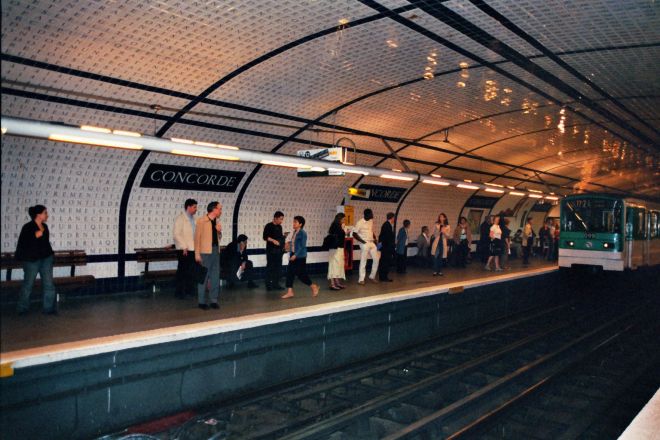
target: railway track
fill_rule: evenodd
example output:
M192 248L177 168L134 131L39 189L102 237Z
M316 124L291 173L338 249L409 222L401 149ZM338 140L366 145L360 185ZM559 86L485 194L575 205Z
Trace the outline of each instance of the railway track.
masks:
M535 400L550 391L560 406L572 400L561 390L580 389L583 396L598 398L604 378L587 380L596 376L587 363L614 346L618 348L617 354L629 360L616 369L622 372L645 352L643 348L622 344L632 334L657 334L657 327L640 332L640 318L649 312L642 307L613 307L609 304L596 309L590 302L577 302L544 310L538 310L452 338L444 337L370 361L366 367L362 364L232 404L226 404L189 420L180 426L150 438L187 440L208 439L367 439L504 438L545 438L532 433L538 428L548 432L571 432L575 424L557 422L567 412L575 419L586 420L570 407L544 406ZM572 387L561 383L571 374L575 377ZM616 356L611 360L599 361L618 366ZM575 404L590 408L595 406L588 402ZM618 381L620 388L626 384Z

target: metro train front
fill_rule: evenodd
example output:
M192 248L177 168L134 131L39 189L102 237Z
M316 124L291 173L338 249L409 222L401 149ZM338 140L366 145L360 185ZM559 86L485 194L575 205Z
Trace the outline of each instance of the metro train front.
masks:
M581 194L565 197L561 203L561 224L559 244L559 267L588 266L600 267L604 270L613 271L634 270L641 266L660 264L660 205L629 198L606 194Z

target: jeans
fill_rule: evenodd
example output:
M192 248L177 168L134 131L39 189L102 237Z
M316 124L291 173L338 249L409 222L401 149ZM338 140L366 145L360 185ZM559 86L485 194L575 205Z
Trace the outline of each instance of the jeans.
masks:
M440 273L444 262L443 256L442 258L444 252L443 247L443 242L439 241L438 245L437 245L435 254L434 255L434 272L439 273Z
M53 262L54 258L52 255L48 257L34 261L23 261L24 278L21 289L17 308L19 312L25 312L29 310L29 299L38 273L41 278L43 289L43 312L50 312L55 310L55 304L56 294L53 279Z
M209 297L210 303L217 303L218 301L220 286L220 256L218 252L218 248L214 246L211 254L201 254L202 261L201 264L208 269L206 278L202 284L198 284L198 304L205 304L205 293L207 285L210 281Z
M378 270L380 257L376 244L373 242L360 243L360 246L361 253L360 257L359 274L359 281L361 282L365 280L366 272L366 267L368 256L371 255L372 259L372 266L370 275L370 279L375 279Z

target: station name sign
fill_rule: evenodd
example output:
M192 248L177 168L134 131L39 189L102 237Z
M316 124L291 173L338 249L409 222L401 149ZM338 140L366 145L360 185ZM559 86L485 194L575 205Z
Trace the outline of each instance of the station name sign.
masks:
M465 204L466 207L481 208L493 208L499 199L498 198L481 196L471 196Z
M368 199L353 196L352 199L361 200L367 200L377 202L398 203L401 198L406 191L406 188L392 187L365 184L359 186L359 190L366 190L370 193Z
M240 182L244 176L245 172L230 171L214 169L186 167L151 163L147 169L139 187L196 191L221 192L235 192Z

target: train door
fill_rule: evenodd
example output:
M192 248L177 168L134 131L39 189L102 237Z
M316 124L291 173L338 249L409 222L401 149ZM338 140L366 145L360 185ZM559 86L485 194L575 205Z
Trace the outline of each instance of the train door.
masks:
M625 254L626 268L635 269L639 266L645 263L644 251L646 238L646 210L642 207L626 206L626 221L625 240L626 256Z
M633 268L632 264L633 246L633 224L632 224L634 216L633 208L629 206L626 206L625 215L624 247L623 249L624 257L624 267L631 269Z

